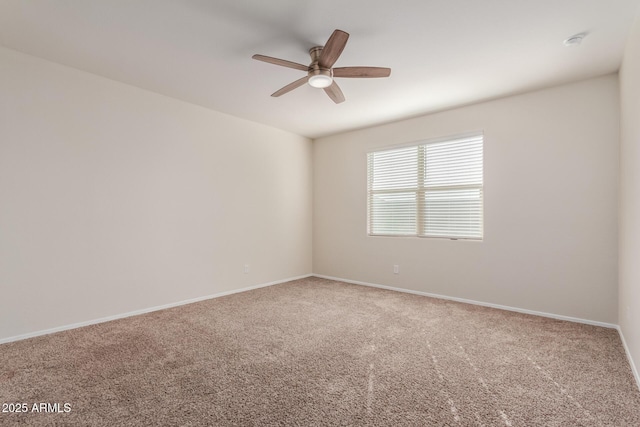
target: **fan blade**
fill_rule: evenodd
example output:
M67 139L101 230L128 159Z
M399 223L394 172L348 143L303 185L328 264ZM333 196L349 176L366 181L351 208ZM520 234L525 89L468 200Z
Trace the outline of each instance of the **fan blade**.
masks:
M293 62L277 58L256 54L251 57L257 60L282 66L299 70L304 71L308 71L308 66Z
M339 68L333 68L333 77L352 78L374 78L389 77L391 72L391 68L375 67L343 67Z
M341 54L346 44L349 37L349 34L343 31L336 29L326 43L318 60L318 65L322 68L330 69Z
M345 101L345 98L341 90L335 81L329 86L330 87L324 88L325 93L337 104L341 103Z
M285 86L271 95L273 97L278 97L291 91L303 85L307 82L309 76L305 76Z

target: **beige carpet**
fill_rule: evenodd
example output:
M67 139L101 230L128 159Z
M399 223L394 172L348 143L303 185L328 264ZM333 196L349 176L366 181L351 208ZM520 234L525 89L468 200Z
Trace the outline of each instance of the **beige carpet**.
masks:
M0 345L0 403L27 403L28 413L0 413L0 425L209 425L272 426L277 425L488 426L640 426L640 398L617 331L314 278L310 278L158 312L8 344ZM62 412L32 412L34 403L50 403L48 409Z

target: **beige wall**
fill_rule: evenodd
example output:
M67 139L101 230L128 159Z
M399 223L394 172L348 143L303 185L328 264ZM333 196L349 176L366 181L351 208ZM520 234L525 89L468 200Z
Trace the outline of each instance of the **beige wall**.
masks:
M313 273L608 323L618 323L617 271L617 202L619 115L617 76L613 75L317 140L313 143L299 136L218 113L0 47L0 287L0 340L25 334L284 279ZM408 238L374 238L366 236L366 152L377 147L479 130L485 132L485 241L477 242ZM623 146L623 206L621 230L635 237L621 240L620 320L637 360L639 348L638 306L637 266L626 260L637 259L637 180L638 126L628 118ZM637 59L629 59L638 48L638 28L627 50L622 88L625 117L638 116ZM392 264L400 264L400 275L393 275ZM250 264L250 274L242 274L243 264Z
M311 273L311 141L299 136L212 111L2 48L0 52L0 339L110 316ZM243 274L243 264L250 264L250 274Z
M314 273L346 279L419 291L606 323L617 323L617 229L619 130L619 103L617 74L599 78L320 139L314 142L314 186L313 259ZM366 236L366 151L380 147L478 130L484 130L485 237L483 242L412 238L370 237ZM393 264L400 265L400 274L393 275Z
M620 240L619 250L620 254L619 323L635 366L636 378L640 386L640 377L637 370L640 366L640 15L636 20L628 40L622 67L620 72L621 110L621 136L620 213L620 226L619 230Z

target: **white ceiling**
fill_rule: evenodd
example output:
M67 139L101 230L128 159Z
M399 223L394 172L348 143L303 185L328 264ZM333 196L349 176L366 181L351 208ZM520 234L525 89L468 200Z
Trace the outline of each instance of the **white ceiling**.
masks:
M507 95L614 72L619 68L626 39L640 0L268 0L0 0L0 41L3 46L216 110L313 138ZM335 67L363 65L393 68L390 79L338 79L347 101L337 106L320 90L305 85L279 98L269 97L272 92L303 76L303 72L250 59L254 52L308 64L308 48L324 44L334 29L346 30L352 36ZM564 47L563 40L578 32L590 33L579 47Z

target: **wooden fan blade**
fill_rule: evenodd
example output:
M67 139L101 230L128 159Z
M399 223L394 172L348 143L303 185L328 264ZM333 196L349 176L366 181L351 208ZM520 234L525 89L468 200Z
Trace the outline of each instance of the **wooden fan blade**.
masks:
M324 88L325 93L337 104L341 103L345 101L345 99L344 95L339 87L335 81L329 86L330 87Z
M346 44L349 37L349 34L343 31L336 29L326 43L318 60L318 65L322 68L328 69L332 67L342 52Z
M377 67L343 67L339 68L333 68L333 77L352 78L374 78L389 77L391 72L391 68Z
M287 85L275 92L270 96L274 97L278 97L291 91L303 85L307 82L309 76L305 76Z
M263 55L256 54L251 57L257 60L273 64L303 71L308 71L308 66L293 62L277 58L267 56Z

